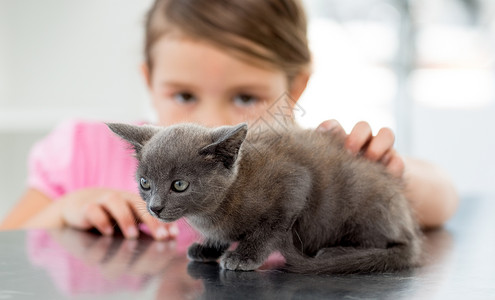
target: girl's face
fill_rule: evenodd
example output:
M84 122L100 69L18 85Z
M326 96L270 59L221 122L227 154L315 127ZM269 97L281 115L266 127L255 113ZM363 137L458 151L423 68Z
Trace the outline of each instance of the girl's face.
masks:
M144 72L147 79L153 103L158 115L160 125L165 126L182 122L192 122L210 126L231 125L246 121L254 120L260 116L286 92L290 93L286 76L282 71L263 69L238 59L220 49L201 41L175 36L164 36L154 46L152 55L153 67L151 74L145 68ZM292 98L300 96L291 94Z

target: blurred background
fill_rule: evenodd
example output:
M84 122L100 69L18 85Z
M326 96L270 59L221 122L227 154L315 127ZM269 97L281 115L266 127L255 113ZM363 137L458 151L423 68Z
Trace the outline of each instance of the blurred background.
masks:
M336 118L349 131L357 121L366 120L371 124L375 133L383 126L393 127L397 136L397 147L401 153L431 161L446 169L463 197L495 193L495 57L495 0L305 0L309 21L309 38L314 57L314 73L300 103L306 113L297 117L303 126L314 127L327 118ZM111 121L155 120L145 86L139 70L142 58L144 16L153 1L106 0L66 1L60 0L0 0L0 219L24 192L28 153L33 144L44 136L59 122L72 118Z

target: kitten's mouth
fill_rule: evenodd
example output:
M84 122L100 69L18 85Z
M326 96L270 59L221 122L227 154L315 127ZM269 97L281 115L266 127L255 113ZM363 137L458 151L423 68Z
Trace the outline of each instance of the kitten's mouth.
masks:
M185 208L176 208L174 209L164 209L158 214L152 212L152 215L157 218L165 222L172 222L177 220L184 216L183 215Z

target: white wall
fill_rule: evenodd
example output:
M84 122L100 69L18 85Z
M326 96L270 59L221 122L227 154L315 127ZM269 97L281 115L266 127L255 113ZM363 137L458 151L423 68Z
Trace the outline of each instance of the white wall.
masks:
M445 169L451 176L461 194L479 195L486 194L495 195L495 98L492 103L482 108L460 109L440 109L416 105L413 114L413 130L412 141L413 149L412 153L416 156L433 161Z
M5 0L0 2L0 11L2 11L2 26L0 63L2 63L2 89L0 101L0 129L37 128L49 129L62 118L77 116L99 119L104 118L118 118L133 119L147 115L147 96L139 71L139 66L141 61L144 13L151 1L65 1L49 0L45 1L27 0L21 1Z

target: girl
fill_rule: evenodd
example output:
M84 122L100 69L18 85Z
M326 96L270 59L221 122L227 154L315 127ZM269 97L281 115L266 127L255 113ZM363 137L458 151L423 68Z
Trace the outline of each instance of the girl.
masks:
M294 100L299 99L307 84L310 74L310 55L306 34L306 19L300 0L239 0L233 1L207 0L157 0L149 12L146 23L145 62L142 68L160 124L164 126L180 122L194 122L212 126L238 123L259 118L267 108L280 105L276 100L286 92ZM175 224L161 224L146 213L143 201L139 198L133 174L136 162L126 144L113 135L104 124L75 121L61 125L32 149L29 163L30 169L28 190L1 225L3 229L43 227L48 228L69 226L81 229L95 228L104 235L114 234L114 220L126 238L136 238L139 233L136 223L144 223L154 238L163 239L176 236L180 228ZM427 163L412 159L404 159L393 149L394 135L388 128L381 129L376 136L372 136L370 126L364 122L359 122L347 137L346 147L353 153L385 165L393 175L405 178L407 195L422 227L441 226L456 210L457 198L451 183L441 170ZM333 130L346 134L336 120L322 122L317 130Z

